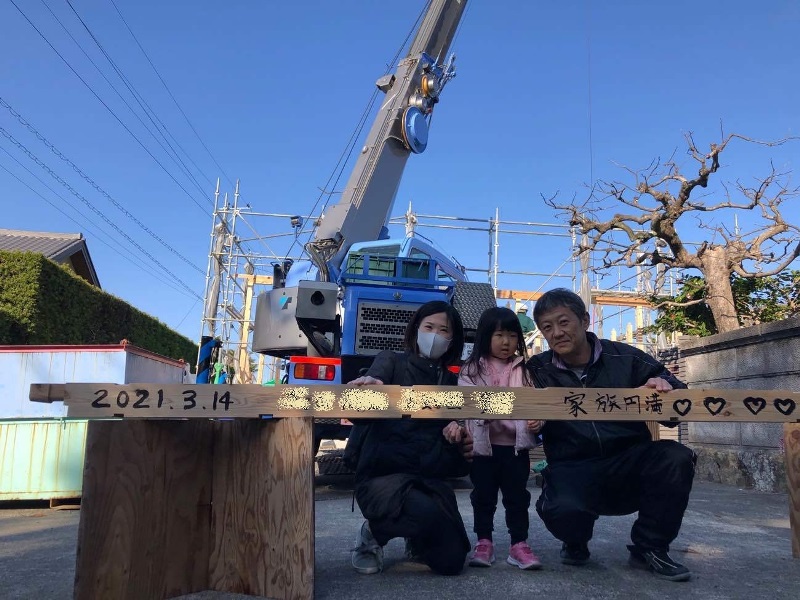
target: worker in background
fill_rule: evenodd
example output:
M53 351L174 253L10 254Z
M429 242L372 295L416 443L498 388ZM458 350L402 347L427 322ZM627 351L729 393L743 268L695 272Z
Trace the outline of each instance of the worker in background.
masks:
M534 321L527 314L527 307L523 302L517 301L516 304L516 314L522 328L523 335L527 336L527 334L533 332L536 327Z

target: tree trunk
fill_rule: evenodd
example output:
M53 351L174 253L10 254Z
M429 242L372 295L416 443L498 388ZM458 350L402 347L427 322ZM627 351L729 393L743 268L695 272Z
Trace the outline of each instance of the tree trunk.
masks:
M726 248L717 246L706 249L700 257L703 274L706 280L706 301L712 313L718 333L722 333L738 329L739 325L730 282L731 271L729 266Z

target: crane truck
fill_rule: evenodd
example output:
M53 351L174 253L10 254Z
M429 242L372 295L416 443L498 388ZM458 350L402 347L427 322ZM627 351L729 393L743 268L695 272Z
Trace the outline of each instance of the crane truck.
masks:
M368 368L376 354L386 349L402 351L405 327L419 305L432 300L450 301L463 317L467 342L473 340L478 318L485 308L496 306L493 288L487 283L468 282L463 267L419 237L390 238L386 227L408 157L426 150L431 115L446 84L455 76L455 56L447 54L468 0L430 0L405 59L400 62L395 73L380 77L375 84L385 95L338 203L321 218L311 241L304 246L310 260L287 261L274 267L273 288L257 297L252 351L288 359L288 383L305 385L347 383ZM320 439L345 439L349 431L348 423L319 421L315 422L315 442L318 447Z

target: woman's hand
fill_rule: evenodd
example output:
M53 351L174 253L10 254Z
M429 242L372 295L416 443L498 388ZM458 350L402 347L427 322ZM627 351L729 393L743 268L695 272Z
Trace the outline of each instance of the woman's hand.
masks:
M471 462L473 457L473 439L470 433L463 427L463 436L460 443L460 447L462 454L466 461Z
M546 422L547 421L541 420L527 420L527 430L535 434L539 433Z
M349 382L347 385L363 386L366 385L382 385L385 383L381 380L370 376L363 376Z
M443 430L443 435L448 442L452 444L458 444L462 454L467 461L471 461L473 456L473 439L466 427L460 425L455 421L451 421Z

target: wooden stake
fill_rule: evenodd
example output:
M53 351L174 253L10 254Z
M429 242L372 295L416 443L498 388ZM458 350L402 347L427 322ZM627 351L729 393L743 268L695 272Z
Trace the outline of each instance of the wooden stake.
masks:
M792 534L792 554L794 558L800 558L800 424L784 424L784 441L785 463L788 490L790 526Z

